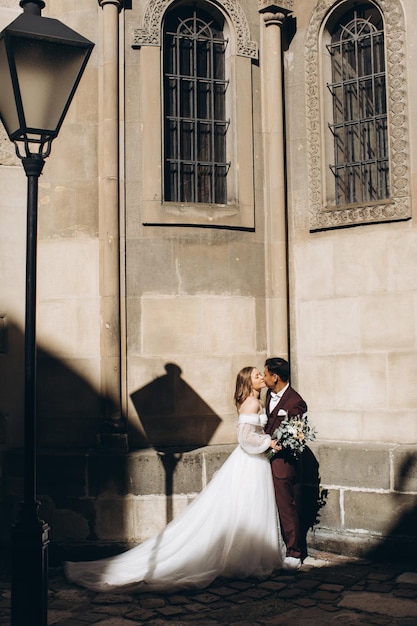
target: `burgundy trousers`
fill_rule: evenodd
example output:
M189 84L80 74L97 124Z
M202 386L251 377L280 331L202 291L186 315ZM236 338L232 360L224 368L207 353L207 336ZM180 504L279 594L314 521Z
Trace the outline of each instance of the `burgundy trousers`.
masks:
M300 526L298 513L296 504L294 487L295 479L287 478L278 478L273 475L276 502L278 510L283 538L286 545L286 556L300 558L301 552L299 545L299 532Z

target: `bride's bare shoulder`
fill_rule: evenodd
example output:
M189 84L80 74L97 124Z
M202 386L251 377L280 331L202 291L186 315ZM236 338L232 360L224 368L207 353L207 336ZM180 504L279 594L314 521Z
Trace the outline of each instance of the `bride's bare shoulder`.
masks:
M242 404L239 408L239 413L244 413L255 414L259 413L260 409L260 404L258 400L252 396L249 396Z

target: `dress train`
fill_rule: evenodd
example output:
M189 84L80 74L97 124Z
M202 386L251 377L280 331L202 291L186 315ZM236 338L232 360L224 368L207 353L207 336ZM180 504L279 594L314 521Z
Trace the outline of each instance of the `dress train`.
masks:
M68 579L78 584L97 591L172 591L180 589L203 588L220 576L232 578L264 577L282 565L286 550L281 536L270 465L263 453L269 447L270 437L264 434L259 419L260 415L241 415L239 419L238 432L239 445L231 454L206 487L182 513L166 526L164 530L135 547L117 556L90 562L67 562L64 569Z

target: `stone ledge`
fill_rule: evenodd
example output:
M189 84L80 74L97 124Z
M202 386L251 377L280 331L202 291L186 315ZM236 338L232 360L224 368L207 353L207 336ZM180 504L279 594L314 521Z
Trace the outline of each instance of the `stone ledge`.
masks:
M403 560L404 558L417 559L417 537L385 537L381 535L372 533L356 533L352 531L343 531L332 529L318 527L314 531L310 531L307 536L307 544L309 548L341 555L363 558L378 559Z

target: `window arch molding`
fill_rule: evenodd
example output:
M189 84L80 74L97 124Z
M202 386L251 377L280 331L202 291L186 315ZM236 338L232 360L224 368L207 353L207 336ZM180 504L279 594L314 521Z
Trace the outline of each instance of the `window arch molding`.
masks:
M167 2L164 0L150 0L147 5L143 17L142 24L147 25L134 30L134 34L132 46L134 48L148 45L161 46L161 27L164 15L169 8L176 1ZM236 35L236 54L254 59L258 59L258 47L256 42L251 40L248 22L242 9L238 3L232 0L223 0L221 4L217 2L210 2L221 11L226 13L227 17L232 23L233 30Z
M345 0L335 3L334 0L320 0L312 13L307 33L305 47L305 72L307 88L307 148L309 191L310 230L314 231L347 226L411 219L411 204L409 186L409 155L407 90L404 17L399 0L364 0L363 4L374 5L383 15L385 40L388 120L391 194L389 200L342 206L329 206L326 194L326 179L329 166L326 151L326 138L327 122L324 104L326 100L326 79L322 56L325 45L326 26L333 21L336 14L353 7L353 1Z
M134 62L136 80L141 89L137 88L137 108L133 115L138 116L142 156L139 160L139 176L134 175L137 180L136 189L140 189L141 199L132 198L132 206L137 205L144 225L170 225L198 226L253 230L255 225L254 144L252 98L247 97L252 91L252 61L258 57L258 44L250 39L249 23L237 0L197 0L196 6L203 10L221 13L224 21L224 34L229 42L226 55L226 77L230 84L226 92L226 119L230 121L227 135L226 160L230 165L227 176L227 201L223 204L209 204L193 202L164 201L162 176L164 171L163 103L163 68L161 63L165 17L171 10L189 4L183 0L149 0L142 17L142 28L135 29L132 48L139 53ZM128 153L133 152L130 143L134 140L128 135L126 139Z

